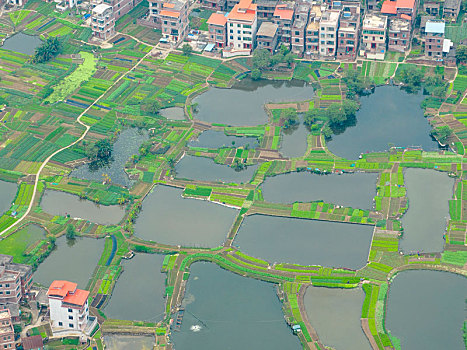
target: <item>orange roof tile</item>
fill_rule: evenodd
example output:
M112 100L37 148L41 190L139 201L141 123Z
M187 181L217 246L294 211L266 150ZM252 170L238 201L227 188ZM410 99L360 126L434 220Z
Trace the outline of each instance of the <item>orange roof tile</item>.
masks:
M396 6L397 2L397 1L386 0L383 4L381 9L381 13L386 14L396 14L397 12Z
M54 280L56 281L53 281L48 290L47 295L50 296L58 296L63 298L64 297L70 292L74 292L77 288L77 284L72 282L59 280Z
M163 6L163 8L174 8L175 4L171 3L164 3Z
M256 8L257 8L256 4L252 4L252 0L241 0L240 3L236 4L228 15L227 19L232 20L239 20L252 22L255 20L256 16Z
M165 16L174 18L178 18L180 14L181 13L173 11L167 10L161 10L160 14L161 16Z
M415 0L397 0L397 8L409 8L414 9L415 4Z
M74 294L68 294L63 300L64 302L75 305L82 306L85 304L89 295L89 291L78 289L77 288Z
M221 26L225 26L227 19L224 14L220 13L212 13L207 22L208 24Z
M411 21L412 19L412 17L406 14L401 14L401 18L404 19Z
M291 20L293 17L294 10L287 8L287 5L285 4L281 4L283 5L277 5L274 12L274 17L278 17L281 19Z

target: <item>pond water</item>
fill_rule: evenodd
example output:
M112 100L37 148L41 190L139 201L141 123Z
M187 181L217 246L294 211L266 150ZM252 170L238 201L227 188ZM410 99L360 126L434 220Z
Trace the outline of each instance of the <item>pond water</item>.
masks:
M165 186L156 186L152 192L144 199L141 212L134 227L136 235L146 240L150 240L164 244L201 247L216 247L223 243L238 212L237 210L206 201L181 197L183 190Z
M65 237L61 236L56 241L56 249L52 251L50 255L40 264L33 277L33 280L47 287L55 280L67 280L77 283L79 288L86 288L88 282L91 277L94 270L97 265L104 248L104 239L78 238L73 241L67 241Z
M73 218L79 218L100 224L106 225L119 223L122 219L125 213L124 208L118 205L106 206L102 205L98 205L91 201L80 199L78 196L63 192L51 190L46 190L43 196L40 204L43 210L49 214L65 216L68 215Z
M405 181L409 203L409 207L406 213L402 218L402 225L404 229L403 239L401 241L401 248L403 252L412 252L416 251L429 252L442 251L444 244L443 235L446 229L447 221L449 217L449 201L452 197L454 180L445 173L430 170L420 169L407 169L404 173Z
M373 199L376 194L376 185L378 174L374 173L359 173L338 175L334 174L330 175L319 175L308 172L300 172L268 177L262 186L262 193L265 200L271 202L283 203L306 202L321 200L338 205L349 206L362 209L369 209L373 207Z
M187 119L185 117L184 108L180 107L170 107L168 108L160 109L159 114L162 116L168 119L175 120L183 120Z
M22 53L28 55L34 55L36 47L38 47L42 42L38 36L34 36L25 34L20 32L6 39L3 44L2 49L10 50Z
M357 159L361 153L376 151L383 151L389 149L389 145L405 147L410 146L421 146L425 150L434 150L438 148L437 144L430 136L431 128L420 105L425 97L421 93L415 94L409 94L395 86L377 87L372 95L361 97L361 107L356 116L357 121L355 126L349 127L340 135L333 135L332 140L327 143L329 150L339 156L349 159Z
M339 223L258 215L248 216L244 220L234 241L234 245L240 247L241 251L249 255L267 260L269 262L284 262L305 265L320 265L330 267L346 267L357 270L366 264L373 230L372 226Z
M123 272L119 278L113 291L110 300L104 309L104 313L110 318L117 319L157 322L163 318L165 301L163 297L165 289L165 282L166 274L160 272L164 257L163 255L141 254L136 254L130 261L123 261Z
M202 133L196 141L192 141L187 145L194 147L218 148L225 147L243 147L246 145L248 145L250 149L258 147L258 142L257 138L249 137L227 136L223 131L207 130Z
M275 293L274 285L264 282L239 276L208 263L196 263L191 266L191 274L187 284L187 288L184 301L185 307L185 313L180 331L171 333L176 350L193 349L215 350L222 349L302 349L298 337L294 336L285 322L281 309L281 305Z
M257 165L252 165L241 171L237 171L227 165L216 164L213 159L208 158L185 155L181 161L175 165L177 179L178 178L182 178L205 181L216 181L228 183L232 182L239 183L246 183L251 180L257 168Z
M324 345L329 346L337 350L371 350L371 346L361 327L361 312L365 295L361 288L347 289L315 287L310 286L307 290L304 299L304 304L310 323L317 333L320 340Z
M467 317L466 307L467 289L467 278L462 276L444 272L415 270L417 271L403 271L396 276L389 289L386 317L386 328L394 336L400 338L402 349L419 350L436 350L440 349L465 350L462 327L464 321Z
M14 199L18 188L16 183L12 183L4 181L0 181L0 216L10 208L12 203Z
M303 82L294 80L286 82L282 81L269 81L265 80L253 81L248 78L246 78L237 83L230 89L226 89L212 88L206 92L196 97L193 102L198 104L199 111L196 115L197 119L213 123L219 123L228 125L245 126L251 126L267 123L268 116L264 109L264 104L271 102L302 101L311 99L314 95L312 85L307 85Z
M300 157L304 155L307 149L307 137L309 133L308 129L303 123L303 118L300 118L300 124L283 131L282 136L281 142L280 153L285 157L291 158L296 157Z
M104 335L105 350L125 350L129 349L134 350L152 350L155 343L155 338L152 336L135 336L108 334L110 335Z
M112 154L113 160L107 165L94 169L89 166L89 164L85 164L72 171L70 175L73 177L101 182L103 181L103 174L107 174L111 179L113 183L129 187L132 183L128 176L124 170L125 165L132 155L139 153L139 148L143 142L147 140L148 136L147 132L134 128L133 128L122 131L113 145Z

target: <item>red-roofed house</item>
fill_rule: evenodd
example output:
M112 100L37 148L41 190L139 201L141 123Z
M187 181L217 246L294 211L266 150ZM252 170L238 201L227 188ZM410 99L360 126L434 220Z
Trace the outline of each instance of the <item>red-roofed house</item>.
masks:
M412 22L415 18L418 4L416 0L386 0L383 4L381 9L381 13L385 15L392 16L396 16L408 20Z
M293 23L294 13L294 8L293 4L287 3L277 4L273 16L273 23L278 24L278 41L285 43L290 44L291 40L291 28Z
M252 3L252 0L242 0L237 4L235 5L227 17L227 42L232 51L243 51L248 54L250 53L253 48L257 27L257 15L256 13L257 5Z
M209 38L209 42L213 43L216 47L221 48L225 47L227 42L226 31L227 18L225 13L218 12L212 14L207 21L208 26Z
M52 329L63 329L71 331L85 332L89 319L89 312L88 301L89 291L77 289L77 284L72 282L57 280L52 282L47 293L49 301L50 313L50 318L52 325Z
M188 27L189 21L188 17L189 13L189 5L188 1L182 0L149 0L149 12L154 22L162 31L162 37L161 42L166 42L177 45L182 42L188 32Z

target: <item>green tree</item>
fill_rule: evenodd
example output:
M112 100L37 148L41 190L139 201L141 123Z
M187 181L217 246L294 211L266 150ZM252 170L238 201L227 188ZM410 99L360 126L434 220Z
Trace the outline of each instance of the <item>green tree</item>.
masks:
M342 79L347 86L347 94L346 92L347 97L352 99L359 95L363 95L366 90L370 87L370 84L364 82L363 78L362 78L357 70L348 70L345 75Z
M269 67L271 64L271 55L269 51L265 49L257 49L259 48L255 49L253 53L252 62L253 68L259 69L263 69Z
M467 63L467 46L465 45L459 45L456 50L456 58L459 64L460 63Z
M447 126L442 126L440 127L436 127L436 128L432 130L431 134L442 144L446 144L449 138L452 134L452 130Z
M310 127L314 124L317 120L326 118L325 115L325 110L320 109L316 108L317 109L313 108L314 109L311 109L304 114L304 124Z
M344 100L342 104L340 103L334 103L329 106L326 111L326 116L332 129L332 127L344 126L350 118L354 118L357 111L359 107L358 103L352 100Z
M112 157L112 145L109 139L103 139L96 142L87 152L87 156L90 161L94 163L98 166L104 163L108 163Z
M188 44L184 44L182 47L182 49L183 55L188 56L190 56L193 52L193 48Z
M63 48L62 44L58 36L54 37L48 37L40 46L36 48L35 53L33 60L34 63L41 63L46 62L50 60L62 52Z
M287 53L284 57L284 62L287 63L288 66L291 67L295 61L295 59L292 53Z
M235 171L240 171L246 168L244 164L240 159L237 158L236 157L231 166Z
M260 70L261 69L256 68L251 71L251 76L252 80L259 80L261 78L262 74Z
M66 238L69 240L74 240L76 236L76 233L74 225L68 224L66 230Z
M404 88L410 93L414 93L420 89L423 76L422 71L412 65L409 65L400 70L398 77L400 81L404 84Z
M149 102L144 104L142 107L143 112L153 116L157 115L161 108L160 102L157 100L153 100Z
M298 121L297 111L293 108L286 108L288 109L283 109L281 112L281 118L283 119L284 123L283 125L284 129L287 129L297 124L298 124L299 120Z

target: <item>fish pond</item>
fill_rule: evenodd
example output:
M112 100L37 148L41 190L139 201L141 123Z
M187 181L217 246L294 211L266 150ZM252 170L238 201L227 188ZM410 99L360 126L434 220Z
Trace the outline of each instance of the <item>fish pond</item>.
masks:
M467 291L467 281L466 277L445 272L416 270L400 272L394 279L390 286L386 311L386 328L395 337L400 339L402 349L419 350L436 350L440 349L465 350L465 345L463 337L463 329L464 321L467 317L466 307Z
M124 130L120 133L113 145L112 152L112 156L113 160L108 164L100 167L95 167L91 164L85 164L72 171L70 176L99 182L102 182L104 178L104 174L109 176L112 182L121 185L129 187L132 183L128 176L124 170L125 165L131 156L139 153L139 146L149 138L147 132L134 128Z
M254 81L248 78L246 78L237 83L230 89L211 88L206 92L196 97L193 102L198 104L198 112L195 117L200 120L212 123L218 123L227 125L244 126L252 126L266 123L268 120L268 116L264 109L264 105L269 102L276 102L299 101L311 100L314 95L312 85L307 85L303 82L294 80L285 82L283 81L270 81L264 80Z
M160 109L159 114L164 117L171 120L185 120L185 116L184 109L181 107L170 107L168 108Z
M361 268L366 264L373 230L373 226L340 223L266 216L262 215L253 215L245 218L234 241L234 245L239 247L246 254L272 262L291 263L305 265L320 265L330 267L345 267L353 269Z
M307 290L304 299L304 304L310 323L317 333L320 340L323 344L337 350L371 350L370 344L362 329L360 319L363 302L365 295L361 288L348 289L315 287L310 286Z
M207 130L200 135L197 140L192 141L187 145L194 147L218 148L227 147L243 147L247 146L250 148L255 148L258 146L258 142L257 138L251 137L247 137L229 136L224 133L225 132L212 130Z
M1 47L3 49L14 51L28 55L33 55L35 52L35 50L42 42L38 36L34 36L25 34L20 32L6 39Z
M336 175L319 175L308 172L300 172L298 173L290 173L267 178L262 187L262 193L265 200L271 202L281 203L308 202L321 200L333 204L362 209L371 209L373 206L373 199L376 194L377 173L359 173Z
M182 190L165 186L156 186L150 194L144 199L141 212L134 227L135 234L143 239L165 244L200 247L216 247L223 243L238 212L234 209L210 202L182 197Z
M215 181L227 183L235 182L236 183L246 183L251 180L257 168L257 165L253 165L249 166L245 169L238 171L227 165L216 164L213 159L186 155L175 165L176 173L176 177L182 179L190 179L204 181Z
M298 337L294 336L284 320L280 303L276 295L274 285L269 283L243 277L222 269L214 264L204 263L196 263L191 266L191 271L184 300L185 311L180 331L172 332L172 339L177 350L194 349L214 350L223 349L282 349L302 349Z
M289 158L298 157L302 157L306 153L307 147L307 137L309 133L308 129L303 123L303 118L300 118L300 124L296 125L282 131L282 136L280 149L280 153L285 157Z
M430 170L420 169L408 169L404 171L405 182L409 204L408 210L402 218L402 226L404 229L403 239L401 241L401 248L403 252L412 252L416 251L429 252L440 252L443 248L444 242L443 235L446 231L446 227L449 216L449 201L452 197L454 180L445 173Z
M424 116L424 112L420 105L425 97L421 93L415 94L409 94L396 86L386 86L376 88L374 93L360 98L361 107L356 116L356 125L347 127L342 133L332 136L332 140L327 143L329 150L339 156L348 159L357 159L361 153L381 151L387 150L392 146L402 147L413 146L420 146L426 151L438 149L438 144L430 136L431 128L428 121Z
M165 289L165 281L166 275L160 272L164 255L136 254L130 261L123 261L123 271L116 284L109 301L104 310L106 316L115 319L133 320L153 322L158 322L163 318L165 301L163 298Z
M68 280L77 283L79 288L86 288L88 282L91 277L94 270L97 265L104 248L104 239L78 238L69 242L63 235L56 240L56 247L46 259L40 264L33 277L34 282L40 283L42 285L47 287L55 280Z
M6 211L10 208L13 201L18 188L16 183L12 183L4 181L0 181L0 216Z
M155 338L151 336L132 336L124 335L108 334L103 337L105 345L105 350L129 350L127 349L136 350L153 350L155 342Z
M63 192L51 190L46 190L41 200L41 206L44 211L50 214L65 216L69 215L73 218L79 218L100 224L108 225L109 224L116 224L121 221L125 213L124 208L118 205L106 206L102 205L98 205L92 201L81 199L78 196Z

